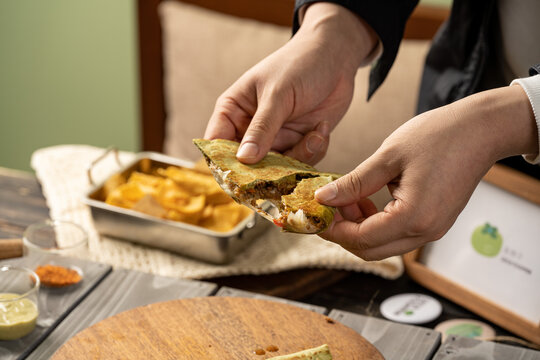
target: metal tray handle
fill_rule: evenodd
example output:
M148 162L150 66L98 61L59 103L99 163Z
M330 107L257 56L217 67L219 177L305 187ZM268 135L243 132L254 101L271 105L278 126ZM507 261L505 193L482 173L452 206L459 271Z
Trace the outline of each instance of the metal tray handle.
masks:
M92 177L92 171L96 164L98 163L106 157L109 153L113 152L115 157L115 159L119 167L122 167L122 164L119 158L119 153L117 148L115 147L108 147L101 155L90 163L87 168L87 174L88 180L90 185L94 186L96 184L95 183Z

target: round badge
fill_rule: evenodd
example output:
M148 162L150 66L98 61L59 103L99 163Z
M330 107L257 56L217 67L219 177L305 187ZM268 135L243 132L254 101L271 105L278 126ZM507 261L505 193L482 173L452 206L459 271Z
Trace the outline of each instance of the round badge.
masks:
M495 330L490 326L480 321L469 319L451 319L443 322L437 325L434 330L441 332L442 336L442 341L443 343L448 335L458 335L463 337L474 338L483 340L495 337Z
M434 298L428 295L412 293L407 293L405 294L395 295L383 301L380 307L381 314L386 318L393 321L412 324L423 324L434 320L439 317L442 311L442 306L440 302Z

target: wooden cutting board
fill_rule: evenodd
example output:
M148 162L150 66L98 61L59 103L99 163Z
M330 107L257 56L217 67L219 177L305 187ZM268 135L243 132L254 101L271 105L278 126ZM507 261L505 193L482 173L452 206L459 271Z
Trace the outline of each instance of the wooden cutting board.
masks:
M53 356L53 360L74 359L190 359L261 360L318 346L328 344L334 360L373 359L384 359L375 347L355 331L323 315L291 305L264 300L232 297L204 297L163 302L133 309L106 319L80 332L61 347ZM278 347L278 351L266 351L271 346ZM256 350L265 350L264 355L257 355Z

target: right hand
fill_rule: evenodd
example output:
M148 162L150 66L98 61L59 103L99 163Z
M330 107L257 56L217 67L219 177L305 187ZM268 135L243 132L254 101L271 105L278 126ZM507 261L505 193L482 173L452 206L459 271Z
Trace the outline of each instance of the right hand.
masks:
M520 86L514 85L475 94L445 106L418 115L401 126L388 137L377 151L350 173L316 191L315 196L320 203L338 208L340 213L327 231L320 235L324 238L337 243L364 260L376 260L408 252L429 242L441 238L450 228L466 205L474 190L484 175L497 160L517 154L536 154L538 150L538 135L534 113L526 93ZM380 213L366 197L387 186L393 198Z
M315 3L307 9L302 27L288 43L249 70L219 97L205 133L207 139L219 138L240 141L241 145L237 156L240 161L247 163L257 163L271 149L296 158L307 163L315 164L325 155L328 145L330 132L344 115L352 99L355 75L359 64L375 45L375 36L365 23L348 10L338 5L327 3Z

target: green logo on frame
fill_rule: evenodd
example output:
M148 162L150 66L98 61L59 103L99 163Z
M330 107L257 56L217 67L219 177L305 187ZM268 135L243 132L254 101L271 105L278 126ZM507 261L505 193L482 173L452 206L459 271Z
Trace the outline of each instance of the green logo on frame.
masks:
M445 333L448 335L457 335L470 338L478 337L482 335L482 327L478 325L469 323L462 323L464 324L459 324L447 329Z
M496 227L492 226L488 223L483 224L475 229L472 235L471 240L473 248L480 254L489 257L495 257L500 251L502 247L503 239Z

